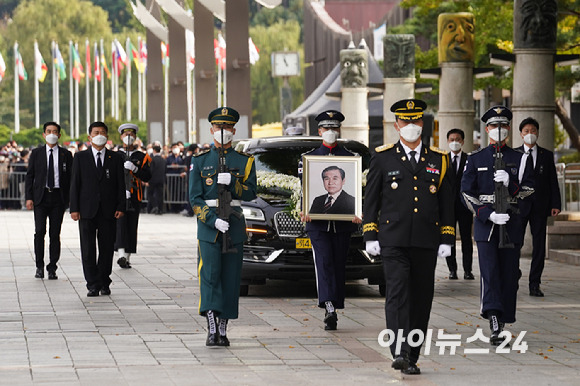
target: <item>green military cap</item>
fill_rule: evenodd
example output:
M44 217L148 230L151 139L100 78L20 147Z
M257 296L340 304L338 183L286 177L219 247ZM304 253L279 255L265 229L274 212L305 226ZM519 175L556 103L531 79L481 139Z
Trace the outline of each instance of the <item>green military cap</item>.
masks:
M417 99L404 99L396 102L391 106L390 111L393 112L396 118L406 121L410 121L420 119L423 117L423 111L428 107L424 101Z
M121 125L120 125L118 129L119 134L122 134L124 130L132 130L136 133L137 133L139 129L138 126L132 123L125 123Z
M239 113L232 108L228 107L221 107L216 109L209 113L208 119L210 123L215 124L213 123L220 124L218 123L232 124L232 125L238 122L239 118Z

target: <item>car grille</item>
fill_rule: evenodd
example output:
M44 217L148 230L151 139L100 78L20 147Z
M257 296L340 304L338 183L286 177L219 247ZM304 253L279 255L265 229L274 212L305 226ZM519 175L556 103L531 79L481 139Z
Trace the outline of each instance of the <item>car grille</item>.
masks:
M280 237L297 237L301 236L304 232L304 226L302 222L296 219L291 215L285 212L281 211L274 215L274 222L277 232Z

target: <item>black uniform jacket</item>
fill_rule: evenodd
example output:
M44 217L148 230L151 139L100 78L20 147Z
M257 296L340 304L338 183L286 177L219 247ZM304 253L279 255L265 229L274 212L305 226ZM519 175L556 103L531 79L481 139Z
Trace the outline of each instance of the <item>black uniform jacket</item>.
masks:
M41 203L45 191L47 179L47 168L46 145L44 145L32 150L29 161L25 182L25 196L26 200L33 200L35 206ZM53 149L58 151L58 157L59 183L60 193L63 205L68 206L69 200L70 181L72 170L73 158L71 153L66 149L56 145Z
M125 212L125 189L123 161L122 157L117 153L107 149L104 156L103 173L99 176L91 147L86 150L78 153L74 156L70 193L70 212L80 212L81 218L88 219L94 218L100 207L105 218L113 218L116 211Z
M440 244L453 244L455 239L453 190L448 176L449 160L446 152L433 147L429 148L423 144L417 168L414 172L400 141L399 143L380 146L372 158L368 175L363 212L364 216L363 229L365 241L379 240L381 247L415 247L437 249Z

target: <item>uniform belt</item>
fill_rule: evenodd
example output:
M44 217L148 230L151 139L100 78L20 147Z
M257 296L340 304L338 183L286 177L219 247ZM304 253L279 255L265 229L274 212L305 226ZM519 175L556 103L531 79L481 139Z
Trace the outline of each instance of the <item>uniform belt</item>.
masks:
M61 189L59 188L50 188L46 187L45 190L50 193L59 191Z
M495 196L493 195L480 195L479 197L479 201L484 204L491 204L495 203ZM508 201L508 203L512 204L516 204L517 203L517 199L515 198L510 198Z
M208 207L217 207L218 205L218 200L216 199L212 200L207 200L205 201ZM241 205L241 201L239 200L231 200L230 205L230 206L235 207L240 207Z

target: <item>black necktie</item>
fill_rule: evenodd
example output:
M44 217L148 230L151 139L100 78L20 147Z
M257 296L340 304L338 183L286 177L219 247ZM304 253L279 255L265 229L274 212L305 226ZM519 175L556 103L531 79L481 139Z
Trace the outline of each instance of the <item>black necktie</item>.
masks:
M50 149L49 152L48 172L47 179L47 185L49 189L50 189L54 188L55 184L54 165L53 153L53 149Z
M416 170L417 166L417 162L415 158L416 151L413 150L409 152L410 156L409 159L411 164L413 168L413 170Z
M453 172L456 173L457 173L457 160L458 156L454 154L452 162Z
M102 171L103 167L101 159L101 152L98 152L97 155L97 170L100 176L102 175Z
M324 206L324 212L326 213L330 208L332 204L332 201L333 197L329 195L327 200Z
M527 166L529 168L531 168L531 170L534 170L533 154L533 150L534 149L530 148L527 153L528 157Z

